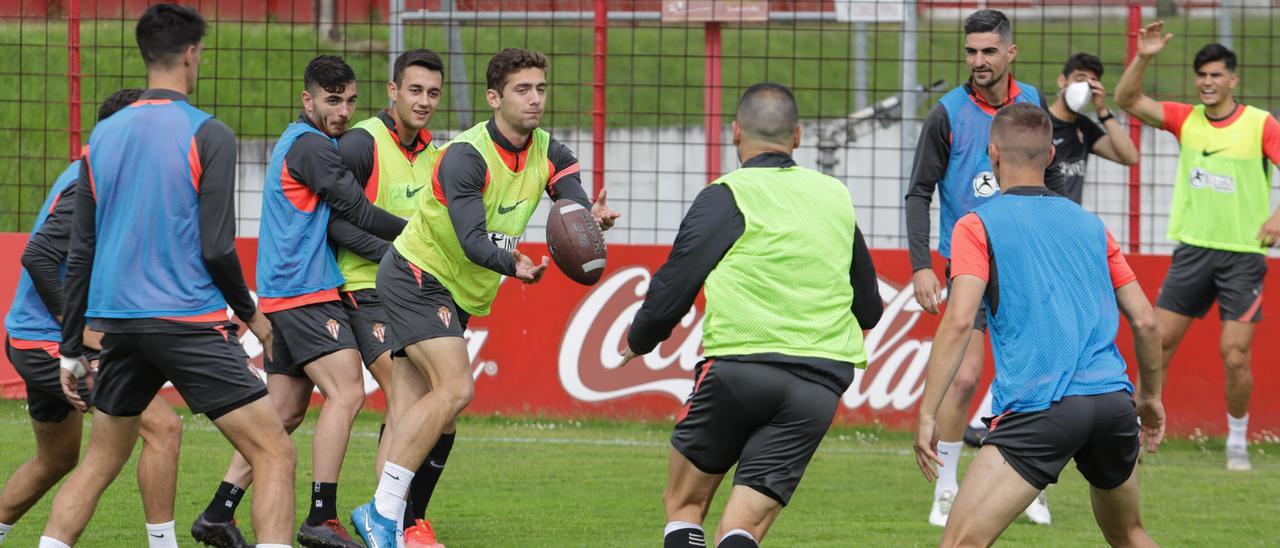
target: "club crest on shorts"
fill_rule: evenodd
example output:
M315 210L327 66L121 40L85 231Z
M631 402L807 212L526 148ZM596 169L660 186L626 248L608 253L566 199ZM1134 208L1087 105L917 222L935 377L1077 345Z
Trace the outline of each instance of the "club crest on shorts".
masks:
M446 328L450 327L452 315L450 310L444 306L440 306L437 314L440 319Z
M326 323L326 328L333 339L334 338L337 341L340 329L340 323L336 319L330 318Z
M384 324L380 323L375 323L372 327L371 332L374 337L381 343L385 343L385 329Z

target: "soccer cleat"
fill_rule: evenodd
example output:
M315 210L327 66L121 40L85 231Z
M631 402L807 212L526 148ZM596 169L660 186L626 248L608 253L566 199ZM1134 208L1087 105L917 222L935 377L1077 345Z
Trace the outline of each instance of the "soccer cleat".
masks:
M356 508L351 515L351 523L356 532L368 548L396 548L399 544L400 538L397 520L388 519L377 513L373 500Z
M1226 469L1230 471L1251 471L1252 467L1247 449L1248 448L1243 446L1239 447L1229 445L1226 449Z
M429 521L422 519L416 519L415 525L404 530L404 544L405 548L445 548L443 544L438 542L436 535Z
M192 537L198 542L202 544L219 548L244 548L248 546L238 528L235 519L225 522L215 522L209 521L202 512L193 524L191 530Z
M1047 503L1047 498L1046 491L1042 490L1024 511L1024 515L1034 523L1040 525L1051 525L1051 515Z
M932 525L940 527L945 527L954 500L955 494L950 490L943 490L934 498L928 522Z
M310 525L304 522L297 533L296 539L299 545L309 548L364 548L353 539L337 519L330 519L316 525Z
M965 444L971 447L977 448L981 447L981 440L988 434L988 430L986 427L976 428L975 427L966 425L962 438Z

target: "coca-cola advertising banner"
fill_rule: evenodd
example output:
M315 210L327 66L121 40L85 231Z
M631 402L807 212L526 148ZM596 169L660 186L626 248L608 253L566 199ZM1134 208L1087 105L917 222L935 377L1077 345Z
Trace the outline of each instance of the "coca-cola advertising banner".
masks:
M631 320L641 305L652 275L665 260L669 246L611 245L607 272L598 284L589 288L574 283L552 268L539 284L527 285L508 280L501 288L491 316L472 319L467 335L477 391L469 412L658 419L673 416L693 387L693 369L700 359L703 304L700 298L666 341L650 354L623 367L619 355ZM892 429L912 426L938 319L918 308L910 290L911 268L905 250L873 250L885 310L882 321L865 337L870 362L843 396L836 420L847 423L882 424ZM1216 308L1189 330L1172 364L1164 395L1172 433L1188 434L1197 430L1219 434L1225 431L1224 385L1218 341L1221 326ZM1264 319L1256 333L1253 360L1256 392L1251 412L1252 432L1280 431L1280 402L1264 396L1280 384L1280 352L1267 341L1280 340L1280 320L1269 301L1264 301ZM19 258L27 235L0 233L0 302L11 302L20 270ZM1129 260L1145 290L1153 299L1170 261L1168 256L1129 256ZM23 397L22 382L5 359L0 361L0 388L6 398ZM256 239L241 239L238 248L252 286ZM1128 326L1121 324L1119 346L1129 362L1131 375L1136 369ZM243 342L256 365L261 365L261 346L249 334ZM973 403L976 410L993 372L989 351L982 386ZM371 379L365 378L372 408L384 401ZM545 245L521 244L522 251L535 258L546 254ZM1274 276L1268 279L1264 293L1275 292Z

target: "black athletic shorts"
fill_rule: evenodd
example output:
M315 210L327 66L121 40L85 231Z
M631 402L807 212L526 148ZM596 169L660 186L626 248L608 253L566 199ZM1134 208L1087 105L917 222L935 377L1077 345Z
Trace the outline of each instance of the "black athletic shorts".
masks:
M348 316L363 362L367 366L371 366L378 357L392 350L391 338L389 333L387 313L375 289L364 289L351 292L341 292L341 299Z
M265 314L273 326L273 355L270 361L264 360L266 371L271 374L280 374L296 377L305 377L304 367L319 358L341 350L358 348L346 311L339 301L329 301L302 306Z
M988 307L985 298L980 301L976 317L975 317L973 329L986 333L988 329L987 311ZM952 286L951 273L951 263L949 259L946 263L945 272L946 281L949 297Z
M93 392L95 407L110 416L136 416L141 414L165 383L171 381L193 413L203 413L213 420L267 395L265 384L249 367L248 358L239 339L237 326L229 321L213 325L195 324L163 333L106 333L103 338L103 350Z
M404 349L414 343L435 338L450 337L463 337L470 315L458 307L451 294L435 277L412 264L392 246L378 268L377 287L389 320L393 355L404 356Z
M1124 483L1131 475L1140 452L1139 427L1134 400L1128 392L1124 390L1101 395L1064 397L1046 410L1026 413L1012 412L984 419L990 429L982 444L996 446L1006 461L1033 487L1043 490L1047 485L1057 482L1059 475L1070 459L1075 458L1077 468L1090 484L1100 489L1113 489Z
M6 354L17 373L24 380L27 397L28 413L33 420L41 422L62 422L74 408L63 394L60 381L60 365L58 343L46 341L47 345L41 348L19 349L12 346L10 339L6 336ZM90 393L83 379L78 386L79 397L87 404L91 404Z
M724 474L737 463L734 484L749 487L786 505L796 489L808 464L833 421L839 398L830 388L788 372L784 366L764 363L708 359L696 366L694 391L678 415L671 442L672 446L705 474Z
M1206 314L1216 298L1219 304L1220 319L1255 323L1261 320L1261 292L1267 269L1266 256L1261 254L1216 250L1179 243L1173 252L1171 265L1157 297L1157 307L1183 315L1200 318Z

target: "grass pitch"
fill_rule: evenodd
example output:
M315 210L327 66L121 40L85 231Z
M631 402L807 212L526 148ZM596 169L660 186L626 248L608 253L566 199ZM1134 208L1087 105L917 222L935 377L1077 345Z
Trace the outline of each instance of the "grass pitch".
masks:
M670 423L585 421L469 416L460 421L458 440L429 512L443 542L450 547L531 546L653 546L660 543L664 518L660 500L665 481ZM837 427L831 431L814 459L791 505L783 512L766 541L774 546L923 546L936 544L941 531L925 523L932 490L921 478L910 452L910 434L869 427ZM1173 546L1242 546L1275 544L1274 495L1280 488L1280 443L1260 443L1250 446L1255 470L1249 474L1225 472L1222 439L1171 441L1142 465L1143 519L1158 542ZM185 530L208 502L229 460L229 448L207 419L186 414L176 513L177 528L184 545L192 544ZM1104 544L1089 508L1088 486L1070 465L1059 483L1048 490L1054 525L1038 527L1021 518L1001 538L1008 545L1071 546ZM80 546L139 546L146 542L132 461L104 496ZM372 466L380 413L364 412L357 421L340 484L339 505L342 516L369 498L375 486ZM0 474L5 478L30 455L34 444L24 406L18 402L0 402ZM293 436L299 447L298 520L306 516L314 414ZM20 521L7 540L10 546L34 546L49 512L51 493ZM249 540L252 490L237 514ZM724 500L716 501L706 524L715 528Z

